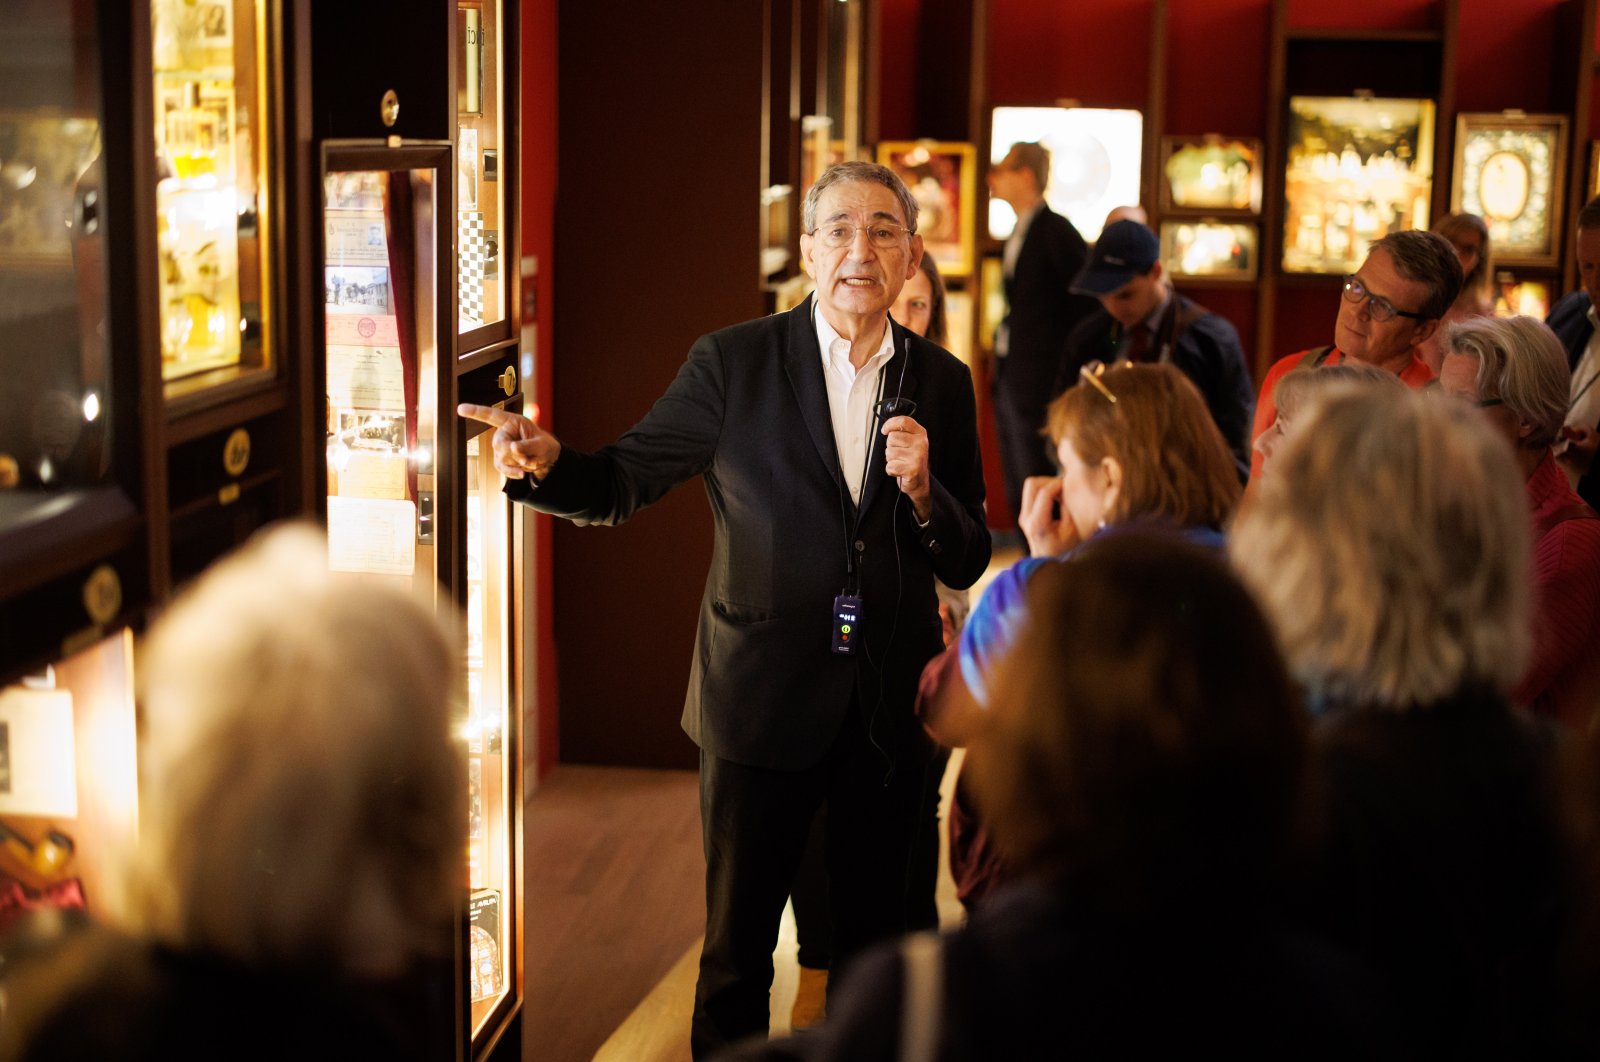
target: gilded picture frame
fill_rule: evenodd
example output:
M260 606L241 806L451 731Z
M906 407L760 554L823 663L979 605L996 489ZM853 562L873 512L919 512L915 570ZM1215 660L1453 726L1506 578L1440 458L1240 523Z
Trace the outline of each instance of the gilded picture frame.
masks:
M895 171L907 185L919 207L918 232L923 236L925 253L931 255L945 279L968 277L973 271L975 239L976 183L977 154L975 145L968 143L921 140L880 142L876 147L877 162Z
M1259 270L1259 226L1222 219L1164 219L1160 224L1161 259L1168 275L1177 280L1191 279L1211 282L1250 283L1256 280Z
M1451 202L1452 211L1476 214L1487 222L1496 265L1550 267L1559 264L1563 207L1561 189L1566 157L1568 119L1562 114L1527 115L1520 112L1466 113L1457 116Z
M1158 181L1160 210L1163 216L1202 214L1212 216L1248 217L1260 215L1262 206L1263 184L1262 142L1258 139L1209 134L1202 136L1166 136L1161 139L1161 163Z

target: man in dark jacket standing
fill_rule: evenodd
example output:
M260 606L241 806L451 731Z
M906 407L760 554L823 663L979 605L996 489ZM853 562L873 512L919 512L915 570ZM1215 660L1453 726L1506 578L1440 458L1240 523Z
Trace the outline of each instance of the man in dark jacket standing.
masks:
M1600 375L1600 341L1596 341L1597 299L1600 295L1600 197L1594 198L1579 212L1576 239L1576 255L1582 287L1559 300L1546 320L1565 348L1572 375L1569 408L1565 423L1565 445L1558 441L1558 458L1570 477L1576 479L1576 491L1592 507L1600 508L1600 473L1594 456L1600 445L1600 386L1595 382Z
M1044 199L1050 167L1050 152L1038 143L1021 142L1013 145L1003 160L989 167L988 182L992 196L1006 201L1016 212L1017 222L1004 250L1004 288L1008 309L993 339L996 361L992 390L1007 501L1013 514L1020 512L1023 481L1030 476L1055 474L1041 433L1045 408L1055 393L1053 386L1060 373L1068 337L1074 325L1094 309L1092 301L1071 295L1070 284L1087 257L1087 245L1070 220L1052 211Z
M1159 241L1150 229L1136 221L1120 220L1105 227L1089 261L1073 283L1073 291L1096 297L1102 306L1076 327L1069 338L1063 377L1056 381L1056 392L1074 384L1081 367L1092 361L1170 362L1195 383L1233 455L1242 480L1248 478L1250 466L1250 426L1254 408L1253 387L1236 329L1229 321L1172 290L1159 259Z
M673 384L634 427L612 444L589 454L564 445L533 422L508 411L463 404L460 413L496 425L492 446L510 498L579 523L618 524L686 479L702 477L716 526L682 724L701 750L700 795L706 862L707 923L690 1044L697 1059L768 1028L769 996L780 917L819 807L827 808L825 848L838 965L876 940L905 933L930 905L906 893L934 749L911 711L921 669L943 646L934 579L965 589L983 573L990 558L971 376L954 356L891 321L889 311L923 254L915 200L892 170L860 161L831 166L807 193L800 247L817 292L794 310L723 329L697 340Z

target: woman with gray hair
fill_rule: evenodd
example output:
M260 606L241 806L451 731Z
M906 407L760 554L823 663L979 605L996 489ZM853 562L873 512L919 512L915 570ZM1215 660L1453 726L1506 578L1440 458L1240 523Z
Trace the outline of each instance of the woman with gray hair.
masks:
M1368 961L1396 999L1402 1058L1551 1057L1564 1030L1556 958L1564 930L1563 858L1552 791L1551 731L1509 708L1505 695L1524 673L1528 656L1528 522L1512 455L1474 409L1400 389L1334 390L1312 405L1235 527L1231 555L1275 625L1289 665L1322 717L1314 735L1313 762L1321 797L1318 865L1308 881L1307 911L1324 932Z
M118 897L108 897L114 927L87 927L51 942L25 963L7 962L0 1059L242 1059L431 1058L449 1054L455 1030L448 972L463 891L467 812L466 752L451 721L461 656L458 640L423 599L328 571L326 539L307 526L268 531L213 568L163 616L146 642L140 662L145 739L141 746L140 835Z
M1538 319L1522 316L1506 319L1476 318L1453 325L1446 332L1439 387L1477 405L1512 448L1530 509L1534 539L1534 574L1533 659L1511 694L1514 701L1578 727L1588 726L1600 701L1600 540L1600 518L1574 491L1551 450L1567 414L1570 375L1564 350L1554 333Z

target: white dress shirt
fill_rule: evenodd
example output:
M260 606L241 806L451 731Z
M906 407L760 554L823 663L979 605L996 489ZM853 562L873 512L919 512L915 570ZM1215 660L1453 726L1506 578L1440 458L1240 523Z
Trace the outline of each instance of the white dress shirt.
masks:
M1600 383L1595 380L1600 371L1600 318L1592 304L1588 311L1588 317L1594 330L1584 351L1573 369L1570 387L1570 404L1565 424L1569 426L1593 429L1600 424Z
M836 447L843 476L853 501L859 506L869 448L877 448L878 427L875 410L883 368L893 354L892 330L886 320L882 339L877 350L858 371L850 362L850 341L837 333L821 314L814 303L813 317L818 339Z

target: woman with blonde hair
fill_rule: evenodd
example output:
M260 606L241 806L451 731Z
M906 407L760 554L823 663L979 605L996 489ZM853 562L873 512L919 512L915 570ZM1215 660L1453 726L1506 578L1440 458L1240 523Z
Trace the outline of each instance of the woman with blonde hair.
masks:
M1560 1025L1555 959L1564 927L1550 732L1509 708L1506 695L1525 670L1529 652L1529 528L1517 470L1509 451L1474 408L1433 395L1383 388L1332 392L1313 404L1235 527L1230 546L1236 565L1271 617L1291 670L1322 717L1313 745L1322 798L1321 854L1307 904L1321 929L1365 959L1401 999L1401 1054L1407 1058L1549 1057Z
M460 660L459 644L425 602L395 590L328 572L326 539L307 526L266 531L203 575L155 626L140 656L143 716L140 838L109 928L72 933L30 969L8 970L6 1021L0 1024L0 1056L6 1059L335 1058L428 1058L451 1050L454 1032L447 965L441 994L431 994L418 970L452 957L462 886L467 807L464 749L450 727Z
M1176 367L1166 364L1104 366L1096 362L1084 367L1079 383L1059 396L1047 410L1047 430L1062 472L1055 477L1032 477L1025 482L1021 524L1033 555L996 576L970 615L959 642L959 683L950 682L925 723L937 741L962 746L984 723L990 671L1026 617L1026 588L1037 573L1113 527L1144 526L1214 549L1221 548L1222 530L1238 503L1241 490L1232 455L1195 385ZM959 788L951 812L951 862L959 896L970 909L980 904L1007 876L1000 853L989 843L981 817Z

